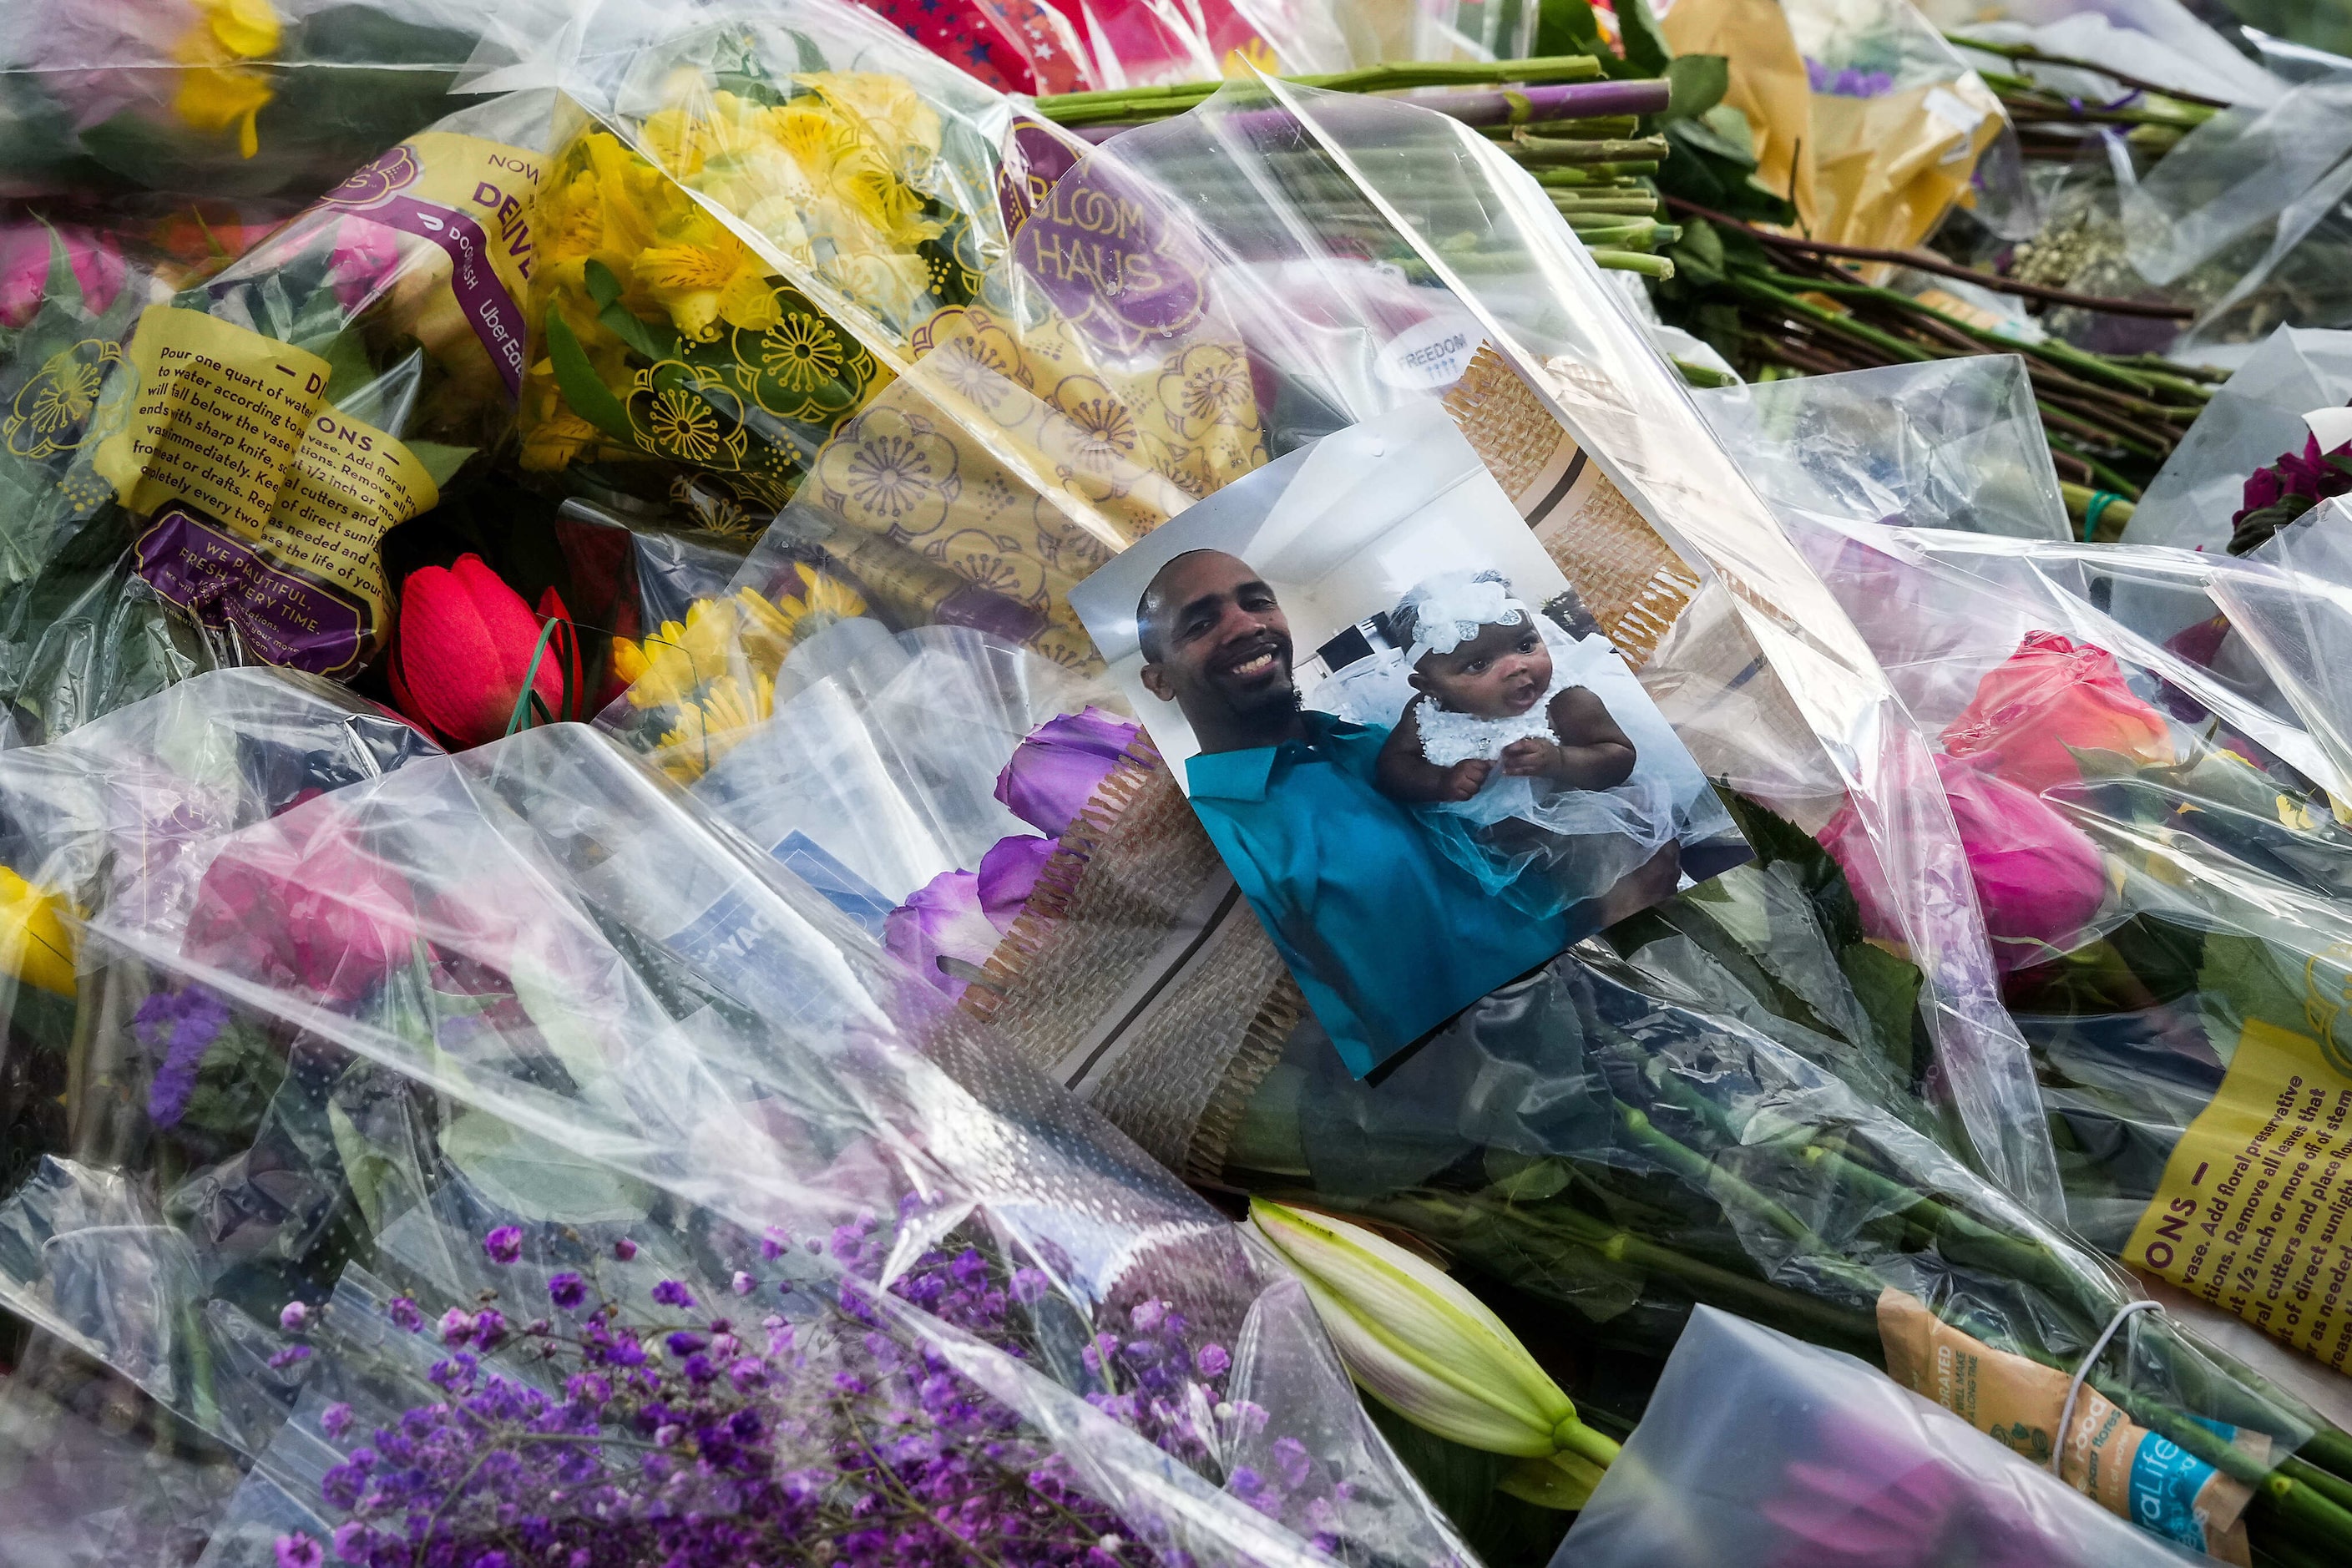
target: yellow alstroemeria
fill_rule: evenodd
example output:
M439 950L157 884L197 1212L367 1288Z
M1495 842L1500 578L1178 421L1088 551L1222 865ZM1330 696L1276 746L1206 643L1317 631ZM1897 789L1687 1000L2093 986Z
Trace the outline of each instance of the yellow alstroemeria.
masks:
M194 0L193 22L173 45L173 57L184 67L173 102L174 113L193 128L212 132L236 127L241 156L250 158L258 153L257 115L275 96L268 76L245 62L265 57L279 47L283 25L268 0Z
M826 72L795 77L796 83L812 89L829 104L861 121L864 132L900 172L919 175L936 160L940 143L940 122L937 113L904 78L882 72Z
M66 997L76 994L75 942L63 920L64 900L57 894L27 881L11 869L0 866L0 969L39 989Z
M770 271L763 259L710 215L698 211L635 258L631 269L637 281L669 314L674 325L688 340L711 341L719 336L718 321L748 331L763 331L781 321L782 310L768 281Z
M645 121L643 141L651 156L673 175L690 184L711 163L753 156L772 142L769 107L724 90L704 96L699 72L688 72L684 101L677 101Z

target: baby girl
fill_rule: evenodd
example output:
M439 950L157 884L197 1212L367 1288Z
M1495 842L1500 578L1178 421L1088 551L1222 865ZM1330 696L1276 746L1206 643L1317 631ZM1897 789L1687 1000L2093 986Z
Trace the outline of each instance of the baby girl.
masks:
M1446 851L1494 892L1543 916L1589 900L1604 900L1587 912L1601 922L1673 892L1676 880L1675 814L1666 787L1654 775L1637 777L1635 746L1599 697L1556 666L1547 631L1536 609L1513 597L1500 572L1444 574L1412 589L1390 618L1391 636L1410 644L1405 663L1415 692L1379 755L1376 783L1392 799L1414 804Z

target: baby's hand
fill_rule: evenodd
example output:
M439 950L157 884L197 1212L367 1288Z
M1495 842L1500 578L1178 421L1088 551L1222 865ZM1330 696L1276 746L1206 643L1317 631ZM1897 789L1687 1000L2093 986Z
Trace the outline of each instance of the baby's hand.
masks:
M1512 776L1550 776L1559 770L1564 761L1560 748L1554 742L1531 736L1514 742L1505 748L1499 755L1505 774Z
M1454 764L1447 769L1441 799L1450 802L1466 802L1475 795L1487 779L1495 764L1490 760L1475 759Z

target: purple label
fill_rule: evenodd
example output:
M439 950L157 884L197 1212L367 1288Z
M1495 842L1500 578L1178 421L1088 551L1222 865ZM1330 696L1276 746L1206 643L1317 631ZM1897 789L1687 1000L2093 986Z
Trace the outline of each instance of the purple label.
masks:
M938 624L961 626L991 634L1014 643L1024 642L1045 626L1045 614L977 584L967 584L946 596L931 613Z
M1007 235L1015 235L1031 214L1043 203L1054 185L1076 165L1078 155L1061 137L1035 121L1017 119L1002 152L998 180L1000 207Z
M345 593L273 564L252 548L187 509L176 504L165 506L135 544L139 573L162 596L207 626L235 630L249 651L268 663L332 676L346 673L358 663L371 613Z
M525 363L525 319L488 262L489 242L483 229L463 213L394 195L355 216L421 237L439 246L452 259L451 290L499 370L511 397L519 398Z
M1015 260L1080 331L1098 342L1127 350L1151 337L1177 335L1199 320L1203 311L1205 259L1182 215L1163 209L1156 198L1137 189L1097 156L1051 186L1014 238Z

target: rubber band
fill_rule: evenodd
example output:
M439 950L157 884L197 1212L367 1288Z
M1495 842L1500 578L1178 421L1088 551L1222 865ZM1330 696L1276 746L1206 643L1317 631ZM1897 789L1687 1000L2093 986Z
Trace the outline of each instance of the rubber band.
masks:
M2103 490L2095 491L2085 508L2082 534L2083 542L2091 542L2098 521L2109 505L2124 498L2118 493Z
M2134 1315L2141 1311L2163 1310L2161 1303L2149 1298L2126 1302L2112 1317L2073 1375L2062 1410L2050 1468L2063 1480L2063 1465L2072 1417L2081 1392L2093 1367L2118 1330Z

